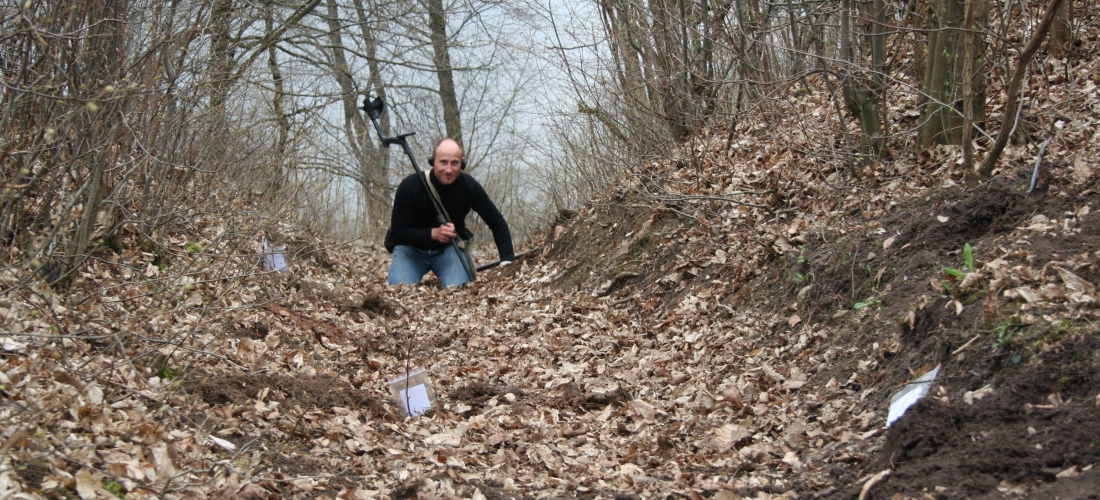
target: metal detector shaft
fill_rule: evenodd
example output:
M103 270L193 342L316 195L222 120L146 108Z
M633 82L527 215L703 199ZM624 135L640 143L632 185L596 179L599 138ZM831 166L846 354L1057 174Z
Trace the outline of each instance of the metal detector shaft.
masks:
M496 261L485 264L478 266L476 270L479 272L501 265L501 261ZM536 247L529 250L516 254L515 254L513 262L518 260L526 255L530 253L539 251L542 247Z
M400 146L410 161L417 176L420 180L436 213L437 224L443 225L447 223L447 219L441 206L431 194L432 190L428 179L423 173L414 157L407 139L409 137L415 135L415 132L403 134L392 137L385 136L379 124L378 120L385 105L380 96L372 99L368 96L364 101L363 110L367 113L371 120L383 146L387 148L391 145L396 144ZM472 282L475 278L475 272L467 261L462 255L461 249L457 245L456 238L452 238L450 242L451 246L458 255L463 267Z

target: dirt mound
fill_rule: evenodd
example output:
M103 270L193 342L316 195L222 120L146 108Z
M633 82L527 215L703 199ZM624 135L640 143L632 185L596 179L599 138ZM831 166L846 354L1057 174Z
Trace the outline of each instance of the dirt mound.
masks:
M379 316L390 318L396 317L398 305L382 296L376 293L368 293L364 299L357 303L346 303L339 308L343 312L364 312L370 319Z
M895 494L918 496L933 491L936 498L973 498L987 493L1023 491L1048 483L1075 478L1066 498L1087 498L1071 491L1100 492L1100 477L1090 470L1100 457L1100 415L1096 408L1100 398L1100 341L1093 330L1067 339L1036 358L1030 365L1011 375L1006 385L992 388L992 394L969 404L959 399L929 398L917 405L889 431L884 445L876 460L840 481L852 485L830 498L856 498L861 486L856 477L890 469L892 473L874 486L872 498L894 498Z
M527 395L525 392L516 388L509 388L482 382L475 382L452 390L449 394L449 400L460 402L476 407L483 407L489 401L495 397L502 396L510 393L517 398L521 398Z
M391 418L381 402L365 391L358 390L338 378L327 376L318 376L294 378L275 373L259 373L255 374L218 376L212 375L199 375L188 378L182 388L212 406L231 404L242 404L258 398L266 390L263 399L280 402L285 409L297 405L306 410L314 408L327 411L337 407L363 411L369 415L379 418Z
M584 391L577 384L571 383L565 386L563 394L560 399L561 407L576 408L583 411L599 410L609 405L622 404L633 399L628 392L621 388L608 392L588 392Z

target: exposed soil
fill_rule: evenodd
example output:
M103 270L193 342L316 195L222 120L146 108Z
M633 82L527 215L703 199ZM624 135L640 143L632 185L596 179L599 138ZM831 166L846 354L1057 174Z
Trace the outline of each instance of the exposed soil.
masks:
M27 482L27 484L35 488L41 487L43 480L50 472L49 467L43 463L34 462L18 466L15 469L20 478Z
M338 407L361 411L376 418L392 419L381 402L367 392L356 389L345 382L333 377L323 376L293 378L280 374L260 373L246 375L208 376L201 374L190 377L183 384L184 389L212 406L231 404L241 404L254 399L265 389L269 389L264 399L280 402L284 408L296 405L305 410L313 409L328 410Z
M945 289L939 295L931 290L929 280L954 283L942 268L963 266L962 246L970 243L977 263L1005 256L1003 247L1012 230L1025 226L1036 216L1062 218L1087 204L1096 206L1100 199L1094 192L1082 197L1053 196L1043 191L1027 196L1018 188L1022 178L996 180L969 191L953 190L927 196L923 203L901 208L882 220L883 234L856 235L826 248L804 248L805 257L791 266L790 274L812 276L812 287L797 298L805 283L786 286L786 295L777 303L811 304L813 310L798 310L816 320L848 322L851 338L833 340L840 345L885 341L874 335L873 313L849 310L860 300L878 309L876 318L898 318L897 350L877 353L885 378L857 378L856 391L870 386L886 393L897 391L898 383L941 362L945 368L937 383L943 394L926 398L889 430L883 448L859 468L837 467L839 490L806 491L826 498L857 498L869 477L886 469L892 472L873 486L866 498L1002 498L1007 494L1026 494L1035 498L1097 498L1100 476L1092 468L1100 459L1100 412L1100 362L1097 330L1091 323L1074 321L1025 329L999 347L991 318L1002 322L1020 306L987 299L987 293ZM1017 263L1056 261L1100 248L1100 220L1086 216L1074 235L1042 234L1030 238L1027 254L1012 256ZM836 361L816 375L822 381L852 373L861 355ZM991 385L993 394L970 405L963 402L964 392ZM1095 266L1080 267L1080 275L1090 282L1097 282ZM954 351L973 339L979 340L969 351L956 356ZM913 328L902 319L911 309L916 313ZM966 307L958 315L953 306L955 300ZM922 308L914 310L922 295L928 303ZM894 236L892 245L884 250L883 241Z
M618 500L640 500L638 496L626 492L604 491L590 491L571 496L565 496L555 495L547 496L534 492L519 490L514 488L510 490L498 481L472 481L455 489L460 498L473 498L475 490L479 492L488 500L533 500L537 498L543 498L551 500L565 498L583 500L609 499ZM393 498L404 498L409 499L418 498L417 489L422 486L422 481L413 480L405 483L394 492Z
M47 304L43 288L2 303L13 333L59 329L72 344L40 340L3 343L2 444L12 463L0 484L17 476L25 490L47 488L46 496L73 497L78 467L126 475L133 498L170 490L198 497L278 498L751 498L930 499L983 498L1100 498L1100 303L1100 194L1093 146L1085 144L1084 123L1095 123L1095 109L1076 118L1059 140L1077 137L1081 145L1053 144L1046 179L1035 193L1026 194L1032 151L1017 144L995 179L967 188L952 149L941 147L879 165L858 181L797 153L786 132L702 130L690 149L632 168L577 212L563 211L531 253L511 265L489 269L469 286L445 290L433 276L421 287L387 287L383 273L389 256L351 249L290 244L299 259L291 274L254 275L254 256L233 256L240 268L211 266L202 276L205 317L192 300L153 298L142 280L115 276L118 267L92 262L84 298ZM398 417L386 381L413 366L426 367L442 403L418 418ZM890 396L937 363L942 368L930 394L890 428L884 427ZM184 363L144 341L158 335L203 347ZM98 331L110 323L141 335L97 333L85 341L67 334ZM224 229L209 227L180 241L207 241ZM182 371L188 375L180 384L155 383ZM1088 103L1086 94L1069 94L1066 103ZM818 92L805 97L824 105L828 95ZM731 146L735 133L757 138ZM139 264L146 254L134 249L127 258ZM41 321L50 310L58 326ZM1064 109L1037 102L1031 109Z
M510 393L518 399L524 397L526 393L518 389L492 385L492 384L480 382L475 382L453 390L449 394L449 398L453 401L462 402L477 408L482 407L490 400L495 397L501 396Z
M323 321L319 321L307 314L300 313L277 305L271 305L266 308L294 326L296 332L308 333L312 340L323 344L327 338L329 342L341 342L351 339L345 329ZM309 337L302 335L284 336L285 341L297 343L311 343L304 340ZM267 326L260 324L256 326L258 333L266 331Z
M773 255L765 261L779 261L778 271L742 281L741 271L719 266L707 271L710 278L743 283L727 300L735 308L741 303L772 304L777 313L794 310L806 323L848 326L829 345L856 347L820 366L812 381L822 386L831 379L843 381L858 370L856 363L870 359L881 369L849 379L842 389L889 395L901 388L899 384L940 363L945 365L936 385L943 393L927 398L889 430L883 447L873 455L848 457L860 466L839 462L834 471L836 489L804 484L799 490L814 497L856 498L868 477L888 468L893 472L875 484L866 498L1000 498L1015 491L1045 498L1097 498L1100 474L1090 468L1100 459L1100 365L1098 331L1085 320L1021 327L1010 340L998 343L995 327L1016 313L1021 303L990 298L985 286L965 291L944 268L964 268L963 246L969 245L977 265L1002 257L1012 265L1040 265L1100 249L1100 218L1088 216L1077 221L1076 231L1048 231L1025 235L1025 252L1006 254L1005 247L1019 246L1020 229L1041 218L1065 220L1085 205L1100 206L1095 183L1073 188L1083 196L1065 196L1066 185L1041 186L1035 193L1026 194L1028 178L1023 171L1017 176L1003 176L969 189L937 189L894 208L877 220L866 219L857 231L826 236L831 243L801 246L798 254ZM548 255L570 263L556 283L565 290L589 287L593 296L658 295L656 307L677 303L684 295L656 284L681 248L674 244L655 256L647 242L685 223L682 218L657 216L612 204L600 208L598 217L558 229ZM627 393L587 393L570 383L557 403L562 407L588 411L631 399ZM863 409L886 415L889 397L869 398ZM969 405L963 402L964 393L991 385L992 394ZM1080 277L1092 283L1100 282L1098 266L1078 267ZM787 341L780 334L764 346L780 347ZM697 282L703 277L684 274L684 282ZM892 320L898 326L892 331L881 327Z
M601 409L609 405L620 404L624 403L633 399L629 393L621 388L615 390L610 392L584 392L577 384L571 383L565 386L563 395L560 400L562 407L572 408L576 408L583 411L591 411Z
M1032 360L1028 366L1009 374L1007 384L994 388L993 394L971 405L959 400L944 401L928 398L917 405L889 431L884 447L873 462L843 478L841 482L852 485L828 498L856 498L861 487L857 477L889 469L894 471L874 487L868 498L887 499L898 493L918 496L928 491L942 499L973 498L1021 487L1025 489L1059 480L1059 474L1071 476L1100 462L1100 414L1097 410L1097 395L1100 391L1100 342L1094 329L1068 338ZM1087 498L1095 494L1099 478L1091 469L1073 480L1074 486L1060 485L1062 498ZM1035 498L1050 498L1032 493Z
M359 303L348 303L340 307L340 310L346 312L364 312L370 319L378 316L387 317L393 317L397 316L397 306L391 301L375 293L368 293L366 297Z

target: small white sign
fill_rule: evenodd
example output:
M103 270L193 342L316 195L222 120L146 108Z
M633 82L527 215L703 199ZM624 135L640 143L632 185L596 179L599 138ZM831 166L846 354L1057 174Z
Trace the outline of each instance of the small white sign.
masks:
M277 247L274 249L276 253L269 253L265 255L266 261L269 269L272 270L281 271L286 268L285 255L280 251L283 251L285 247Z
M937 365L935 368L924 374L913 381L907 384L907 386L892 397L886 422L887 427L891 426L895 421L902 417L909 408L915 404L928 393L942 365Z
M423 368L418 367L389 381L388 384L392 395L395 399L400 411L409 417L417 417L427 412L436 405L435 394L427 371Z
M405 404L407 415L415 417L424 413L432 407L428 395L426 388L424 384L419 384L409 388L407 392L401 389L399 393L401 399Z
M285 245L278 246L270 248L265 237L262 241L262 248L264 253L263 260L266 270L271 271L277 271L286 273L290 272L287 266L285 257L286 247Z

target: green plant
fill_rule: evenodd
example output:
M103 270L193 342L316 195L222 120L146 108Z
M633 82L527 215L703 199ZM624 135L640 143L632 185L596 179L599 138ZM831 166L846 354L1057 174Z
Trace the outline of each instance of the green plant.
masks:
M157 374L158 377L165 380L174 380L179 377L183 374L183 369L169 366L165 365Z
M1080 385L1088 382L1088 376L1083 371L1080 365L1076 363L1060 365L1060 376L1057 383L1059 392L1063 392L1072 389Z
M151 366L155 372L156 376L164 380L174 380L182 376L184 372L183 367L173 367L171 364L171 357L162 354L158 354L151 360Z
M968 243L963 246L963 253L964 263L962 269L958 269L945 266L944 271L955 278L961 279L965 278L966 274L975 270L971 246Z
M799 283L805 285L809 284L811 281L811 276L808 274L796 273L796 278Z
M1028 349L1032 351L1041 349L1043 346L1058 342L1068 336L1073 334L1077 329L1069 319L1063 319L1055 323L1051 324L1041 336L1029 344Z
M1020 320L1014 316L1005 319L1000 322L994 327L994 331L997 335L993 345L996 348L1005 348L1011 346L1013 342L1013 338L1016 332L1023 326Z
M867 301L858 302L853 305L853 310L860 310L870 306L876 305L881 303L881 297L876 297L867 300Z
M189 243L185 246L185 250L193 254L197 254L201 253L203 249L202 245L198 243L193 242Z
M107 480L103 485L103 489L111 493L117 497L123 499L127 498L122 484L112 480Z
M641 259L652 240L650 233L639 237L632 245L631 249L627 258L630 260L637 260Z

